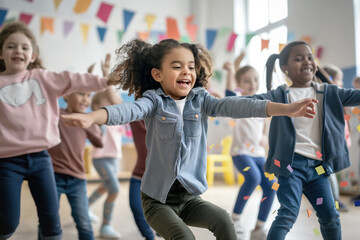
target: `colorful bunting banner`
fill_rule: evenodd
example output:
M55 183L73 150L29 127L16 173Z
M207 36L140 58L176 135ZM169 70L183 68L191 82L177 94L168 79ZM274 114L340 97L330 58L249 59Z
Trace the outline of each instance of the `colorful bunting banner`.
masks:
M4 21L7 14L8 10L4 9L0 9L0 27L2 25Z
M64 21L63 26L63 33L65 38L69 33L73 27L74 26L74 22L70 21Z
M97 27L97 29L99 37L101 44L104 40L105 34L107 29L104 27Z
M192 23L194 18L194 16L190 16L186 18L186 29L189 35L189 36L193 42L196 41L196 37L198 29L198 26Z
M87 11L90 6L90 5L92 1L93 0L77 0L77 1L73 9L73 11L77 14L83 13Z
M54 18L48 17L41 17L41 22L40 20L41 28L41 35L46 31L51 32L49 33L54 33Z
M124 32L126 32L129 24L135 13L135 12L124 9L123 11L124 23Z
M166 17L166 22L167 34L168 38L174 39L176 40L180 40L180 35L177 24L177 20L173 18L168 17L167 19Z
M100 7L99 8L96 16L100 19L105 23L107 23L108 19L113 8L113 5L105 3L101 3Z
M84 43L87 43L88 38L89 28L90 27L89 24L81 24L80 26L83 38Z
M118 39L118 43L122 44L120 43L122 43L122 39L124 34L124 31L118 30L117 33Z
M261 39L261 51L264 49L268 49L269 47L269 40Z
M145 19L147 23L148 32L149 31L150 31L152 27L154 22L155 22L156 18L156 16L151 14L146 14Z
M217 34L217 30L213 29L207 29L206 32L206 45L207 49L211 49L213 45Z
M150 35L150 33L148 32L138 32L137 34L139 39L144 40L142 41L147 41Z
M245 46L246 46L250 43L251 39L257 34L252 33L248 33L247 35L246 33Z
M33 15L24 13L21 13L19 17L19 20L23 22L28 25L32 19Z
M228 52L232 51L232 50L234 46L235 41L238 35L233 32L230 34L230 35L227 45L227 51L230 51Z

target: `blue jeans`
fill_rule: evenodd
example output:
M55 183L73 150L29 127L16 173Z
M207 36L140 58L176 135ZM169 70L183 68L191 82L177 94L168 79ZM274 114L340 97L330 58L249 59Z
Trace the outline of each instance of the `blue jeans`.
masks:
M265 177L264 172L262 168L265 162L265 157L253 157L246 155L240 155L232 157L234 164L239 171L244 176L245 180L239 191L237 199L234 208L233 213L241 214L248 199L244 199L245 196L250 196L258 185L260 185L263 191L263 195L262 199L264 199L260 204L259 212L258 216L258 220L265 222L268 216L270 210L272 206L275 195L275 191L271 188L275 180L270 181ZM247 171L242 170L247 167L251 168Z
M280 240L285 239L286 234L289 232L296 220L298 215L301 203L302 193L304 193L316 211L322 235L325 240L341 240L341 228L339 214L335 207L334 199L332 194L328 177L328 173L318 175L314 167L321 165L320 161L308 158L298 154L295 154L292 166L293 172L288 178L282 177L278 177L279 189L278 187L277 196L281 205L278 211L278 214L271 227L267 237L268 240ZM318 205L317 204L317 198L323 198L323 203Z
M118 164L119 160L116 158L94 158L93 160L93 164L101 179L103 186L106 188L109 195L111 194L118 193L120 189L119 184L117 173L118 173Z
M59 202L61 194L66 194L68 200L71 207L71 213L74 220L76 224L76 227L78 231L79 239L82 240L89 240L89 239L93 240L94 238L91 222L88 215L88 204L86 188L86 180L79 179L68 175L55 173L56 184L57 186L58 196Z
M24 180L28 180L28 185L36 205L39 221L39 225L42 230L39 233L39 239L53 239L55 240L62 239L62 234L59 215L59 211L57 195L53 169L50 157L45 150L40 152L32 153L6 158L0 159L0 240L8 239L15 231L19 223L20 213L20 207L21 187Z
M141 184L141 180L132 177L130 180L129 195L130 208L131 208L136 224L143 237L147 240L154 240L154 234L152 230L145 219L142 207L141 194L140 188Z

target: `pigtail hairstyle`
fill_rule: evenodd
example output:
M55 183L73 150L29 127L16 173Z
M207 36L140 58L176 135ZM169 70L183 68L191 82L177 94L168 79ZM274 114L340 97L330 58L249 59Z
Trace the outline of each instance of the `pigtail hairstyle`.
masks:
M203 48L197 44L181 43L172 39L166 39L152 46L152 45L143 41L138 39L134 39L115 51L120 59L120 63L113 69L109 79L109 83L114 85L119 84L121 89L128 90L129 95L134 94L136 99L140 98L146 90L157 89L161 87L160 83L154 80L151 74L152 68L161 69L162 62L165 55L170 52L173 48L182 47L189 49L193 53L195 62L195 69L197 76L196 82L194 87L201 86L205 86L208 78L212 75L212 64L210 54Z
M36 39L34 35L24 22L13 22L12 23L8 23L4 25L0 33L0 51L2 51L3 46L6 40L11 34L15 33L20 32L26 36L30 41L32 46L33 51L37 56L34 62L29 64L26 69L30 70L36 68L40 68L44 69L44 67L40 58L39 57L40 51L39 53L39 48L37 44ZM6 68L5 63L3 59L0 59L0 72L2 72L6 70Z
M272 85L273 72L275 64L275 60L276 61L278 57L279 59L279 54L274 54L270 55L266 63L266 83L267 91L271 91Z
M316 71L315 76L323 82L323 83L334 84L332 80L330 80L329 75L322 67L318 66Z

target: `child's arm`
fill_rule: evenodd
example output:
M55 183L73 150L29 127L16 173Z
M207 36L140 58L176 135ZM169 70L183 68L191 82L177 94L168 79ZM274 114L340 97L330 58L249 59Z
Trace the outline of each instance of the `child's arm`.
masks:
M272 102L268 102L266 109L266 112L268 116L279 116L298 117L302 117L313 118L316 113L314 109L315 109L315 107L314 103L318 103L318 100L310 98L306 98L289 104L285 104Z
M76 113L65 115L61 115L61 118L64 119L65 123L68 125L75 127L87 128L94 124L101 125L106 123L108 119L108 114L107 110L103 109L100 109L86 114L80 113Z
M243 50L242 50L239 56L234 60L235 72L236 72L240 69L240 65L245 55L245 51Z
M228 61L223 64L223 69L227 72L226 81L226 91L229 91L234 92L235 90L235 69L232 63Z

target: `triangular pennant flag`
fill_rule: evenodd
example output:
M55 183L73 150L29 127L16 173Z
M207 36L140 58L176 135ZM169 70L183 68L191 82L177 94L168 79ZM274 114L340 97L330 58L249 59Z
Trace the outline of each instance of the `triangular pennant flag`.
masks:
M63 0L52 0L54 1L55 9L57 10L59 6L62 1Z
M144 41L148 40L148 39L150 35L150 33L148 32L138 32L137 34L139 39L143 40Z
M177 40L181 39L180 38L180 36L178 28L176 19L168 17L166 20L167 34L168 38L174 39Z
M323 47L319 46L316 50L316 58L321 59L323 51Z
M107 29L104 27L97 27L98 34L100 39L100 42L103 42L104 41L104 37Z
M311 45L311 37L309 36L302 36L302 38L301 39L310 45Z
M93 0L77 0L77 1L73 9L74 12L78 14L86 12L90 6L90 5L92 1Z
M194 16L190 16L186 18L186 29L188 33L191 40L194 41L196 40L197 30L198 30L198 26L192 23L192 22L194 18Z
M19 20L23 22L28 25L32 19L33 15L31 14L21 13L19 17Z
M150 31L152 27L154 22L155 22L156 18L156 16L151 14L146 14L145 19L147 23L147 27L149 31Z
M248 33L247 35L246 33L245 46L247 46L249 44L251 40L255 35L254 33Z
M0 9L0 27L2 25L4 21L7 14L8 10L4 9Z
M10 17L12 18L5 19L4 23L8 23L15 22L17 21L16 17Z
M70 21L64 21L63 26L63 32L65 37L67 36L73 27L74 26L74 22Z
M233 32L230 34L230 35L227 45L227 49L229 52L233 49L235 41L238 35Z
M124 34L124 31L119 30L117 31L118 41L120 43L122 43L122 39Z
M101 3L100 7L99 8L96 16L100 19L105 23L107 23L108 19L109 16L113 8L113 5L105 3Z
M269 47L269 40L261 39L261 51L264 49L268 49Z
M88 38L89 26L89 24L80 24L80 26L83 38L84 43L86 43Z
M126 32L129 24L135 13L135 12L124 9L123 11L124 23L124 32Z
M45 31L49 31L50 33L54 33L54 18L46 17L41 17L41 36Z
M220 70L214 70L214 79L219 82L221 82L222 78L222 71Z
M279 54L282 50L286 45L286 44L279 43Z
M189 36L185 35L183 35L182 37L181 35L180 42L189 43L191 42L191 40Z
M207 29L206 32L206 45L207 49L211 49L213 45L217 34L217 30L213 29Z
M158 40L159 42L163 40L168 39L168 38L167 34L163 33L165 34L159 34L158 36Z
M291 42L295 40L295 33L293 32L288 32L287 38L287 42Z
M224 27L220 28L220 29L218 33L218 37L221 38L227 36L228 36L228 34L232 32L232 29L228 27Z

